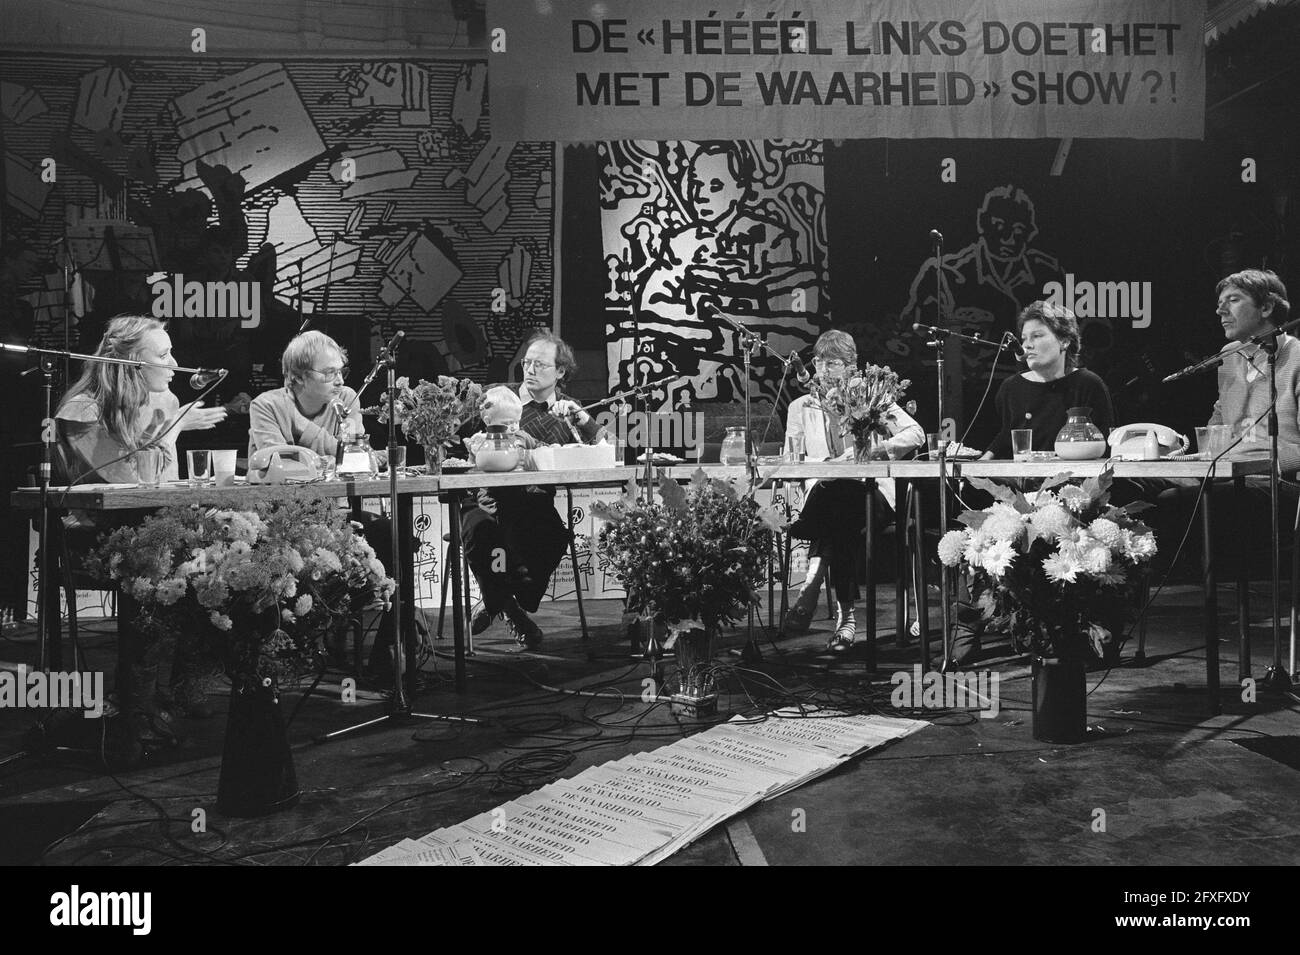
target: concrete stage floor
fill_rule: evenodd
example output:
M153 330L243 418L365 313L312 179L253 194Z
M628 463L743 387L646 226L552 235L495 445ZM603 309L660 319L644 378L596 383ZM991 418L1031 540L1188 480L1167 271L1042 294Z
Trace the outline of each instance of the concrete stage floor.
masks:
M762 663L741 665L742 630L727 633L720 658L730 663L718 718L772 709L799 700L928 720L932 726L729 821L669 860L666 865L912 864L1289 865L1300 861L1300 803L1295 799L1300 765L1300 709L1288 697L1259 688L1256 702L1244 702L1238 684L1234 592L1226 587L1220 596L1223 716L1207 717L1200 591L1185 585L1166 590L1151 610L1146 664L1135 664L1131 644L1119 668L1089 674L1089 740L1069 747L1036 742L1031 735L1029 662L995 646L978 665L1000 673L1001 711L990 720L969 712L894 709L889 676L918 662L917 645L895 646L892 629L882 629L877 672L869 673L861 645L841 657L823 653L831 622L821 618L807 637L761 639ZM391 722L318 746L316 735L383 714L383 697L363 690L354 704L340 703L340 671L331 671L288 728L303 797L294 809L253 821L223 818L214 807L228 690L216 690L217 716L179 723L188 740L135 770L111 776L87 753L59 751L0 765L0 862L11 864L165 865L242 862L290 865L337 865L359 860L394 842L461 821L544 783L635 751L662 746L704 725L675 717L667 705L641 702L652 665L632 659L616 601L588 602L592 640L580 640L574 603L547 604L536 618L548 635L539 652L520 652L499 623L479 640L469 664L468 693L453 692L449 639L435 642L416 709L478 718L478 724L439 721ZM1266 591L1255 585L1253 675L1259 679L1271 657ZM83 641L93 667L112 672L112 621L92 621ZM32 711L0 709L0 757L21 750ZM0 659L31 663L35 648L29 625L5 630ZM893 628L892 586L879 588L880 623ZM99 723L76 718L83 739L94 745ZM299 690L285 693L286 714L299 702ZM195 815L204 816L206 832L193 832Z

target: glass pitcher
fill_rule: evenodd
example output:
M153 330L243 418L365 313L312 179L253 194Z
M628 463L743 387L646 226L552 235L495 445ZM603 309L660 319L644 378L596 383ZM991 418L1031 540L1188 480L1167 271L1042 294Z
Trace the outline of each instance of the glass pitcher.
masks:
M1107 446L1105 437L1100 430L1091 420L1091 407L1076 407L1067 410L1067 423L1058 433L1055 440L1055 451L1057 456L1065 460L1090 460L1105 457Z
M516 435L510 433L505 425L491 425L486 428L484 441L479 445L475 453L475 465L484 472L505 472L513 470L520 462L520 444Z
M721 446L720 455L720 462L724 465L742 465L746 463L746 446L745 433L743 427L735 426L726 428L725 436Z
M364 432L349 437L340 442L335 471L339 477L362 477L375 478L378 474L378 459L369 442L368 437Z

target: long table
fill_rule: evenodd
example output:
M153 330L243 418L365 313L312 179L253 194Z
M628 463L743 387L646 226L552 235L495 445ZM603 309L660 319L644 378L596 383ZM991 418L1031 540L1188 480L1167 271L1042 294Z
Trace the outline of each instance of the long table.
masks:
M1045 479L1066 471L1079 478L1096 477L1109 465L1116 478L1180 480L1202 480L1209 474L1200 508L1203 540L1202 570L1205 604L1203 621L1206 644L1207 696L1210 715L1221 713L1217 607L1217 568L1212 535L1212 507L1215 479L1230 479L1239 494L1248 475L1268 473L1269 462L1263 456L1233 460L1223 459L1215 463L1191 460L1125 461L1070 461L1058 460L1018 462L997 460L979 461L950 460L945 463L949 479L982 477L995 480ZM1237 559L1237 594L1238 626L1240 646L1239 663L1240 679L1250 676L1248 587L1246 561ZM916 460L894 463L890 475L898 484L899 500L903 500L904 486L909 481L939 481L938 461ZM927 624L924 565L922 560L919 618L925 642Z

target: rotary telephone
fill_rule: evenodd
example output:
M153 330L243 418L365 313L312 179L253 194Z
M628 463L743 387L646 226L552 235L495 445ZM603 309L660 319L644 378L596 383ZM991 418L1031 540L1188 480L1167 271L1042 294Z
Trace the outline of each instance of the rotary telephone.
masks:
M1155 423L1134 423L1115 428L1110 434L1107 440L1111 449L1111 456L1138 459L1143 457L1146 434L1154 432L1160 447L1160 456L1164 457L1185 452L1189 446L1189 439L1166 426Z
M249 458L247 478L249 483L282 484L292 481L313 481L321 476L318 454L307 448L287 444L267 447L254 452Z

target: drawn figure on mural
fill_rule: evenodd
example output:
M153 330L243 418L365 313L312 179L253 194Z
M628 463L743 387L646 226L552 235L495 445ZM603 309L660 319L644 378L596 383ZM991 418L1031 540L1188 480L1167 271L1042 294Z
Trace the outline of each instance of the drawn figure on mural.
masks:
M754 143L676 144L676 151L623 173L638 177L665 202L640 204L635 218L620 224L621 259L633 272L628 313L617 325L610 346L611 390L623 390L642 379L678 376L678 381L654 395L655 406L669 410L690 405L692 400L739 400L743 395L743 364L737 348L737 331L715 316L725 312L767 338L769 344L784 353L811 343L824 279L811 254L818 248L821 185L798 181L797 174L774 196L770 194L800 162L788 160L783 169L773 155L756 156ZM673 166L679 168L686 193L680 196L671 185ZM755 381L763 380L767 359L760 356Z
M1027 193L1013 184L993 188L986 193L977 215L978 238L966 247L944 254L939 304L942 323L964 333L996 341L1008 332L1015 334L1016 315L1031 302L1042 297L1042 288L1047 282L1061 280L1063 274L1057 257L1031 246L1039 232L1034 203ZM963 380L976 390L975 399L983 389L996 349L967 347L961 350L961 362L948 365L954 399L960 395ZM935 261L932 256L922 265L912 283L909 300L903 312L905 321L935 324ZM1004 361L998 368L1002 378L1015 371L1013 364Z

